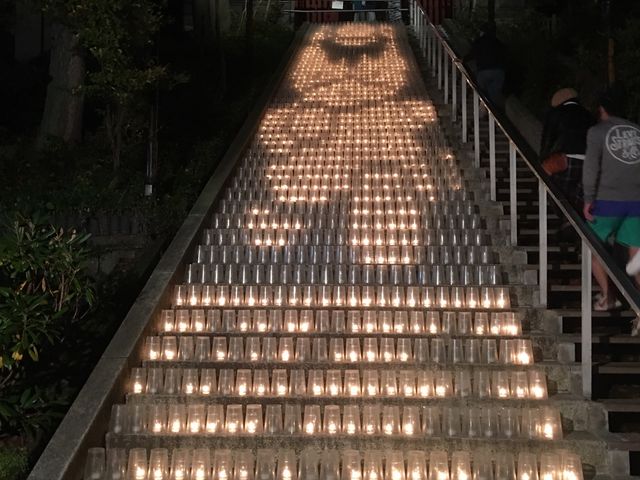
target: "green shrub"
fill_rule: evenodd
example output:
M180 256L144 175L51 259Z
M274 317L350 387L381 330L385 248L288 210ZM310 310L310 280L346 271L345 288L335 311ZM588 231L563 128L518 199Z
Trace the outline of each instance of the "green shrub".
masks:
M22 448L14 447L8 447L0 446L0 480L19 480L25 477L28 469L28 460L26 450Z
M37 383L37 369L31 367L38 362L43 351L59 348L64 339L65 333L77 326L90 310L93 299L93 290L83 270L88 253L84 245L88 237L58 229L39 220L17 214L6 222L0 234L0 431L33 437L52 423L57 414L53 407L69 399L65 386L55 382Z

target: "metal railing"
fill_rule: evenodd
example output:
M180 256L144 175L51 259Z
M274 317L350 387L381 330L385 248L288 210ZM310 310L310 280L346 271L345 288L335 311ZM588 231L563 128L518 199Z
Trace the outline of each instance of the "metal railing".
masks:
M547 307L548 283L548 210L547 199L549 195L581 238L581 352L582 392L585 397L590 398L592 393L592 255L599 259L609 276L636 314L640 314L640 293L632 281L615 261L602 243L571 205L558 187L543 170L536 154L523 137L502 112L496 110L480 91L476 83L450 45L445 36L428 18L423 8L414 0L409 0L410 24L418 40L420 51L425 56L433 77L437 79L438 89L443 91L444 102L452 107L452 122L458 123L457 109L460 105L461 115L460 124L462 141L466 143L468 139L467 89L471 88L473 96L473 131L474 165L480 167L480 102L488 112L490 199L495 201L497 196L496 181L496 158L495 135L496 124L509 140L509 200L511 244L515 246L518 242L517 190L517 160L521 159L538 181L539 237L539 304ZM458 98L458 76L460 80L460 98Z

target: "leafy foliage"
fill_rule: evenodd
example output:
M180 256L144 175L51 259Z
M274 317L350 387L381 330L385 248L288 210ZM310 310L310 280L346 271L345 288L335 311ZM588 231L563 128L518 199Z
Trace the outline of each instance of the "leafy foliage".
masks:
M66 331L80 323L90 310L94 296L93 289L85 275L83 269L88 252L84 245L88 237L59 229L35 219L31 219L18 214L7 222L0 235L0 429L4 432L24 432L30 435L36 435L38 430L50 426L57 416L54 406L64 402L67 396L61 390L61 386L57 384L47 387L42 387L32 383L29 367L39 361L43 350L51 348L63 339Z
M88 252L82 247L88 237L65 232L18 215L8 227L4 235L0 237L0 300L0 369L13 370L27 355L34 361L38 361L39 349L43 343L53 344L59 337L65 322L77 322L87 311L86 306L92 303L93 293L82 273L82 268Z

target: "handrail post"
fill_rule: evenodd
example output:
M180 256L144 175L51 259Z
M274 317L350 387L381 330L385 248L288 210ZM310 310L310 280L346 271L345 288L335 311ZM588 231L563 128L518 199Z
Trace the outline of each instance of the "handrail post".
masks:
M548 225L547 220L548 216L547 201L547 190L543 180L538 180L539 190L539 284L540 306L547 307L548 283L548 264L547 260L548 254Z
M495 133L495 118L491 112L489 114L489 150L490 172L490 199L495 202L497 198L496 177L496 156Z
M440 43L439 41L439 47L437 53L437 81L438 89L441 90L442 88L442 81L443 77L442 73L443 61L444 46L441 41Z
M432 47L434 40L433 35L431 34L429 26L427 22L425 30L425 55L427 59L427 65L431 68L432 56Z
M452 84L452 112L451 117L453 123L457 121L457 88L458 90L457 83L457 68L456 64L455 59L452 58L451 66Z
M432 46L431 64L432 72L432 77L436 77L437 52L438 44L438 39L434 32L431 32L433 37ZM432 30L432 26L430 24L428 29Z
M582 269L581 314L581 360L582 382L582 392L585 398L590 399L592 394L592 271L592 254L587 243L583 239L582 244Z
M444 100L445 104L449 104L449 64L448 66L449 55L445 51L443 57L444 82ZM444 46L442 50L444 51Z
M461 123L462 133L461 131L462 138L462 142L465 143L468 141L468 134L467 103L467 81L466 77L462 76L461 79L461 107L462 111L461 113L462 119Z
M423 30L422 41L422 47L423 55L425 55L428 47L429 37L430 39L429 32L429 28L428 21L424 14L422 14L421 18L421 22Z
M478 92L474 88L473 95L473 113L474 147L474 166L479 169L480 166L480 136L479 113L479 96Z
M509 146L509 180L510 200L509 204L510 210L510 229L511 245L513 246L517 245L517 194L516 149L515 143L510 139Z

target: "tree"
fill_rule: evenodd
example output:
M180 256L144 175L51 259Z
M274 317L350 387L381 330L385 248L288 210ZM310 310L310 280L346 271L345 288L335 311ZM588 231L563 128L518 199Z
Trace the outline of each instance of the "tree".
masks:
M127 122L147 92L166 76L166 67L155 64L155 57L151 54L153 43L163 18L159 5L151 0L43 0L43 8L57 20L61 34L52 54L52 73L57 74L51 83L42 124L42 135L53 134L66 140L78 138L77 129L72 129L73 135L65 136L50 126L59 118L68 119L75 128L81 115L77 111L85 94L94 96L102 102L106 132L111 147L114 170L119 167ZM84 60L86 56L95 62L96 68L84 73ZM63 78L63 82L55 82L56 78ZM60 92L66 90L66 99ZM79 72L71 78L71 72ZM72 100L77 100L75 107Z

